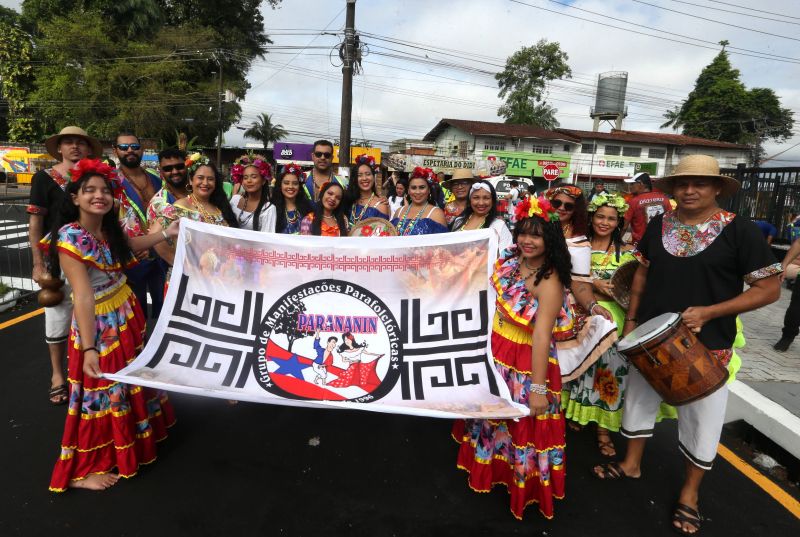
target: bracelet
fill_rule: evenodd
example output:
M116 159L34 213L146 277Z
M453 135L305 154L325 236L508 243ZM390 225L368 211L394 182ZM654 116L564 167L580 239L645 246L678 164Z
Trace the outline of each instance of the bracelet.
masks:
M636 318L625 318L625 321L628 322L628 321L633 322L638 322L638 319Z
M587 312L591 314L594 307L599 305L597 301L592 301L588 307L587 310Z
M82 353L85 353L89 351L94 351L98 353L99 355L99 350L95 347L91 347L83 349L82 348Z
M548 390L547 391L547 386L544 384L533 384L533 382L530 386L530 392L535 394L542 395L546 395Z

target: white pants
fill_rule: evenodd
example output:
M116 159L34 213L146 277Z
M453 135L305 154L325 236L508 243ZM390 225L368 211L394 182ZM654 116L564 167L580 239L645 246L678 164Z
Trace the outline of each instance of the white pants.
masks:
M728 394L728 389L726 384L710 395L694 402L676 407L678 413L679 449L693 464L704 470L710 470L716 455L724 419ZM662 400L660 396L648 383L637 369L632 366L629 371L628 382L625 395L621 434L628 438L648 438L652 436L656 418Z
M61 289L64 293L64 300L59 304L55 306L45 308L45 341L49 344L54 344L66 342L68 338L71 325L73 311L72 290L67 282Z

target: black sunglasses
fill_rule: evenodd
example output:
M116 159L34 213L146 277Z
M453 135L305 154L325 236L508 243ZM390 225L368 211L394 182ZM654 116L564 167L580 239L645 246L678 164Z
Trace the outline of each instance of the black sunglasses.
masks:
M140 150L142 146L138 143L126 144L122 143L124 144L116 144L116 148L122 151L128 151L128 149L132 149L132 150L136 151Z
M560 200L555 199L550 202L553 208L558 209L563 206L566 211L573 211L575 207L575 204L571 202L564 202Z
M177 164L161 166L161 170L166 173L172 172L174 170L182 170L186 167L185 163L177 163Z
M329 159L333 156L331 152L327 152L315 151L314 156L318 158L324 158Z

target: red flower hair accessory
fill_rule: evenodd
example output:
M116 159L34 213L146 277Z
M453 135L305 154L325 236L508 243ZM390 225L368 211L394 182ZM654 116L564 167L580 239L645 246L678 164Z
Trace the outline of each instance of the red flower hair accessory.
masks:
M546 221L555 222L559 220L558 214L547 199L543 197L537 198L527 198L516 205L514 216L514 221L518 222L526 218L534 216L538 216Z
M115 199L121 188L121 185L118 178L116 170L107 164L98 159L91 159L85 158L78 161L75 165L69 172L69 177L71 182L77 182L84 176L91 173L102 176L109 184Z
M307 177L301 166L295 163L290 163L284 167L284 174L290 174L295 175L298 179L303 180Z
M437 181L437 176L433 169L420 167L419 166L414 168L410 178L412 179L417 178L422 178L426 179L429 183Z
M265 157L257 154L245 154L234 161L234 164L231 169L231 178L234 184L241 183L245 168L249 166L253 166L257 168L263 179L272 179L272 168Z
M355 162L356 166L364 165L368 165L373 172L374 173L377 167L377 165L374 156L363 154L356 157Z

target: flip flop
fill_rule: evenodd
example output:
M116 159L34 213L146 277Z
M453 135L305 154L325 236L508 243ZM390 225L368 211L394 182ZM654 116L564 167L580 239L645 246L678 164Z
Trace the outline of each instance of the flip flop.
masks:
M626 474L618 462L614 461L602 464L592 468L591 471L592 476L599 480L606 480L611 481L627 479L636 479L638 478L631 477ZM599 467L601 472L598 472L594 469Z
M48 394L49 400L52 405L57 406L62 405L68 402L69 396L66 384L61 384L61 385L50 388Z
M703 519L698 510L681 503L677 503L672 518L672 528L678 533L682 535L698 535L700 531ZM685 530L683 526L686 522L695 528L694 532ZM674 522L678 522L681 526L675 526Z

